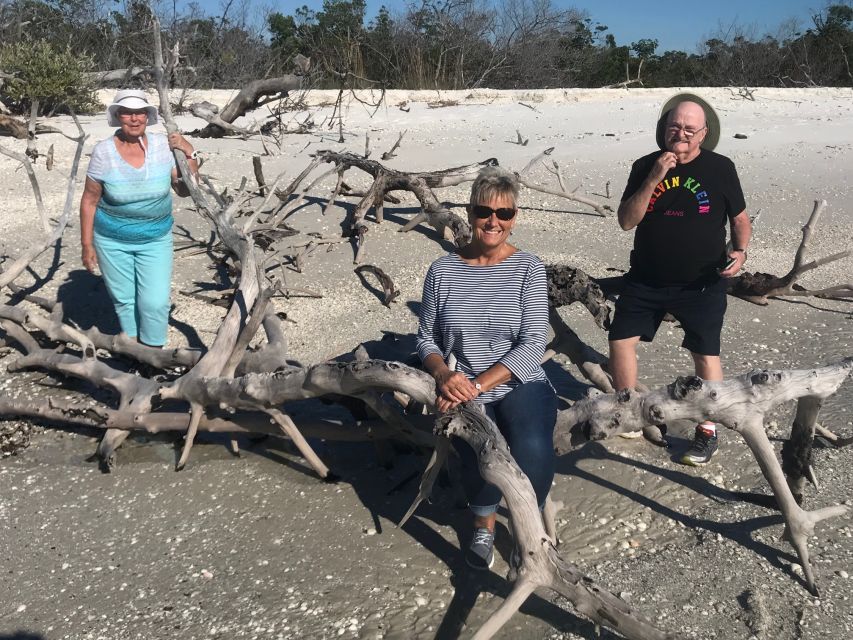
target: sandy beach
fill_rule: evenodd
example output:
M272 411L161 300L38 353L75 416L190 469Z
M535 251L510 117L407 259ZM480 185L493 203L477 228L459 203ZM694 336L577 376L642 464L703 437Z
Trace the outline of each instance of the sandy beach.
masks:
M427 457L400 450L391 469L379 465L371 444L316 442L317 453L341 479L337 484L321 483L288 442L273 438L254 444L243 442L241 458L232 457L220 436L199 441L185 471L174 473L174 439L135 434L119 451L116 471L103 475L91 461L97 433L38 427L28 448L0 460L0 639L320 638L392 639L469 637L510 592L504 577L511 545L504 509L499 519L497 563L491 572L473 575L460 559L460 540L468 540L468 518L445 483L402 530L395 525L413 500ZM674 462L691 438L692 424L670 425L670 450L618 438L588 445L560 459L552 496L566 505L557 518L562 555L663 628L686 638L746 639L843 638L853 635L853 514L820 523L810 547L822 597L808 595L778 512L768 506L769 488L740 436L724 432L719 456L699 470ZM287 185L321 148L364 153L366 133L375 160L406 131L395 157L384 164L402 170L437 170L493 158L516 171L549 146L569 188L616 209L633 160L652 151L658 108L676 89L389 92L377 110L351 100L347 103L341 144L337 126L284 137L279 152L261 158L268 183L281 173ZM719 151L736 162L750 214L760 213L746 268L781 275L789 269L815 199L828 204L808 251L814 259L847 249L853 242L853 89L756 89L750 101L731 89L699 89L723 120ZM400 205L387 205L381 226L370 220L365 262L383 268L402 293L387 309L355 273L350 243L330 244L308 256L302 273L287 270L287 284L323 295L274 300L286 315L290 358L306 364L339 357L394 333L402 354L412 345L425 269L452 246L428 226L398 233L419 210L413 195L404 192ZM814 298L776 300L764 308L730 297L721 353L727 376L761 368L809 368L853 356L853 305ZM577 203L524 188L513 243L551 263L571 264L598 278L626 271L633 234ZM61 255L46 251L17 283L25 286L49 275L37 295L63 299L67 321L115 333L118 324L101 280L82 270L77 220L62 239ZM176 254L169 346L210 344L225 311L186 294L211 285L214 274L206 253ZM0 255L14 257L42 232L30 185L17 163L1 155ZM498 636L504 639L595 638L594 626L545 593L533 596ZM264 152L257 139L193 139L212 183L233 193L244 177L253 182L252 157ZM821 491L810 486L805 501L809 509L853 503L853 450L818 445L813 453ZM677 325L669 324L640 353L640 380L650 387L693 372ZM286 221L300 232L293 244L311 239L305 233L339 236L346 209L358 201L344 198L322 213L335 181L331 175L313 187L305 204ZM42 135L39 150L55 145L55 168L35 167L48 211L61 212L74 143L57 135ZM18 351L1 350L0 387L9 396L92 393L84 382L56 391L56 380L39 372L7 373ZM820 424L841 435L853 436L853 382L848 381L821 411ZM186 199L175 199L175 238L207 239L211 230ZM564 357L545 369L565 403L581 398L585 385ZM816 289L851 281L853 257L808 272L800 284ZM577 304L561 314L587 343L606 354L606 336ZM104 114L80 118L89 137L78 179L77 200L93 144L111 134ZM330 116L335 92L309 92L305 99L318 126ZM793 406L785 405L767 426L777 448L790 429ZM470 183L436 193L463 216ZM308 402L293 408L293 418L343 410ZM222 107L234 92L200 92L187 101L208 100ZM553 190L557 180L539 164L528 176ZM354 189L369 186L368 176L351 169L346 180ZM177 117L185 132L206 124L190 115ZM73 135L72 120L63 116L50 122ZM4 137L0 144L22 152L25 142ZM250 125L268 113L263 109L235 124ZM292 113L293 122L303 122L310 111Z

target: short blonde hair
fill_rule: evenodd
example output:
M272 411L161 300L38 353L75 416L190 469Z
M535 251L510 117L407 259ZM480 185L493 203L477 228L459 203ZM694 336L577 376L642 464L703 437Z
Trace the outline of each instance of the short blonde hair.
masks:
M470 200L470 205L484 204L502 196L510 198L514 207L516 207L519 190L519 183L516 175L508 170L495 166L485 167L480 171L472 186Z

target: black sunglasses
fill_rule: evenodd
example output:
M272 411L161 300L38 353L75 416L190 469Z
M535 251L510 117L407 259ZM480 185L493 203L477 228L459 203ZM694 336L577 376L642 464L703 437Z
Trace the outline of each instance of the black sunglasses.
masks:
M485 205L475 205L471 207L471 212L476 218L483 219L491 218L492 214L496 215L499 220L508 221L514 218L517 210L513 208L502 208L494 209Z

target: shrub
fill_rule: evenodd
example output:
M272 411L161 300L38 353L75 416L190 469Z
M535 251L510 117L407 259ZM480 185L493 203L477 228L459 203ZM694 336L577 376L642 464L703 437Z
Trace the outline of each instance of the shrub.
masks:
M93 89L86 81L85 73L92 67L92 59L86 56L73 53L69 46L59 50L45 40L25 40L0 47L0 70L15 77L6 80L0 90L0 98L11 110L28 115L33 100L39 100L41 114L72 109L76 112L88 112L99 106L95 98Z

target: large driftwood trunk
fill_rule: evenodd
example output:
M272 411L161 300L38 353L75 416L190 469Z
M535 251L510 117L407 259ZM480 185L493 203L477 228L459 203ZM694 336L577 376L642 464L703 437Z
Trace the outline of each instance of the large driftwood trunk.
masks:
M292 74L279 77L253 81L243 87L236 97L220 110L200 105L191 105L190 109L196 115L208 121L208 125L193 135L204 138L210 137L217 138L232 134L247 136L255 134L258 130L237 127L233 125L234 121L248 112L256 109L270 102L284 98L289 92L299 90L303 85L303 77Z

